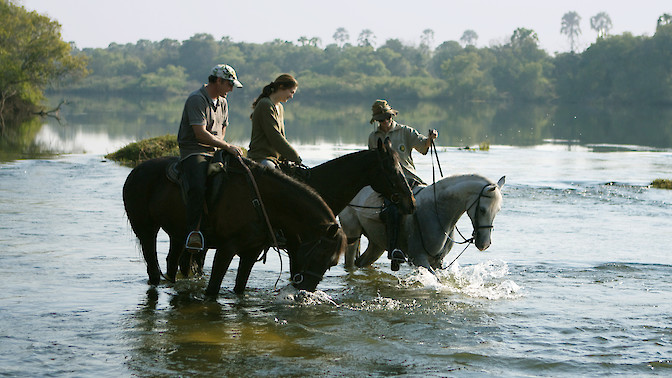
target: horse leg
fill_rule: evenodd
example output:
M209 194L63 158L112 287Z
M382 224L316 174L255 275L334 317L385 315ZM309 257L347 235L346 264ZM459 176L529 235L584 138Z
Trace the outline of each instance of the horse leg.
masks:
M212 297L217 297L225 274L229 267L235 253L231 247L227 245L227 247L217 249L214 257L211 275L206 291L206 295Z
M136 230L136 234L140 242L141 248L146 264L147 271L149 278L149 285L158 285L160 281L161 273L158 261L156 246L156 242L158 231L158 227L140 231Z
M236 281L234 289L234 293L238 294L242 294L246 287L252 269L262 251L255 249L251 249L238 254L240 258L236 279Z
M183 254L184 248L184 241L185 237L175 236L170 236L170 245L168 254L166 258L167 263L166 274L166 278L171 282L175 282L178 268L178 262Z
M361 237L356 238L348 238L348 243L346 247L345 256L345 265L346 269L355 268L355 259L360 257L360 247Z
M362 267L369 266L379 259L382 255L386 248L377 245L370 240L369 239L369 243L364 253L355 260L355 265L360 268Z

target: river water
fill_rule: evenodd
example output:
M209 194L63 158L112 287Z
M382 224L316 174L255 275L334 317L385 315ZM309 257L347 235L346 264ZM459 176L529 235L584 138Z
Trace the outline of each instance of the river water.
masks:
M237 262L233 263L216 301L203 299L212 253L206 263L206 276L148 287L144 263L123 210L121 187L130 170L102 157L130 140L97 133L75 135L60 141L52 126L45 126L37 138L71 152L54 158L0 162L0 375L13 376L391 376L672 376L672 235L672 191L647 187L654 178L672 178L672 151L625 146L583 146L549 142L529 147L494 145L486 152L439 146L439 156L444 174L476 172L495 180L506 175L503 207L494 223L493 245L483 253L471 246L450 269L439 272L440 279L407 266L394 273L383 258L370 269L348 272L340 265L331 269L314 294L299 294L287 286L287 258L270 254L268 263L255 265L245 296L231 293ZM311 166L365 146L335 143L297 145L307 164ZM433 165L429 156L414 156L420 173L427 182L432 180ZM165 263L168 239L162 233L159 242L160 262ZM457 226L469 234L470 226L465 218Z

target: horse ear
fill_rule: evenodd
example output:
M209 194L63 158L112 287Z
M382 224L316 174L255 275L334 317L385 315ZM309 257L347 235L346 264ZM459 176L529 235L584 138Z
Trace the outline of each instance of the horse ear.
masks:
M383 150L384 145L382 139L380 138L378 138L377 143L377 149L379 150Z
M384 143L387 149L391 149L392 148L392 144L390 138L388 137L386 137Z
M497 185L500 189L504 186L505 182L505 176L502 176L499 180L497 184Z

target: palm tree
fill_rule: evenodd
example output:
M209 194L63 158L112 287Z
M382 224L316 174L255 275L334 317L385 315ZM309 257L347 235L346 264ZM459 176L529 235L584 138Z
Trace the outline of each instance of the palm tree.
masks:
M577 43L578 41L578 37L581 33L580 24L581 18L577 12L572 11L565 14L562 19L561 33L566 34L570 41L570 46L571 52L575 52Z
M369 29L366 29L362 30L358 37L358 46L367 47L372 47L375 43L375 36L373 32Z
M665 13L659 17L657 21L657 26L656 30L657 30L662 26L672 24L672 14L666 13Z
M339 27L333 35L333 37L337 44L343 47L343 46L350 38L349 34L345 28L343 27Z
M598 35L598 39L604 38L608 35L609 31L612 27L612 22L609 16L606 12L601 12L591 18L590 21L592 29L596 31Z
M318 37L313 37L308 40L308 45L312 46L317 47L321 44L321 39Z
M460 40L465 46L471 45L475 45L477 40L478 40L478 35L474 30L468 29L470 30L465 30Z

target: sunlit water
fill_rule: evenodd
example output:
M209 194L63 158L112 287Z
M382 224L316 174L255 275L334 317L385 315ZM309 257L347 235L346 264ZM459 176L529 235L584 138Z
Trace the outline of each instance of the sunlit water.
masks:
M551 144L530 148L494 146L488 151L468 151L438 147L443 174L478 172L495 180L506 174L503 209L496 219L492 246L483 253L471 247L448 269L439 272L438 279L426 271L405 266L393 273L383 258L371 268L348 273L340 265L330 270L316 293L298 293L287 286L287 260L270 253L268 264L256 264L245 296L232 294L236 262L225 278L217 301L203 299L208 276L148 287L144 263L123 211L121 188L129 170L101 157L126 141L100 141L98 149L47 160L25 160L0 164L0 374L14 376L318 376L590 376L613 375L629 376L672 375L672 259L672 192L646 187L654 178L672 178L672 153L641 151L599 153L584 147ZM355 150L363 146L304 146L298 148L309 166ZM432 160L427 156L414 156L423 179L432 181ZM162 233L159 241L160 261L166 259L167 239ZM464 219L458 225L466 234L472 231ZM456 247L449 260L462 249Z

